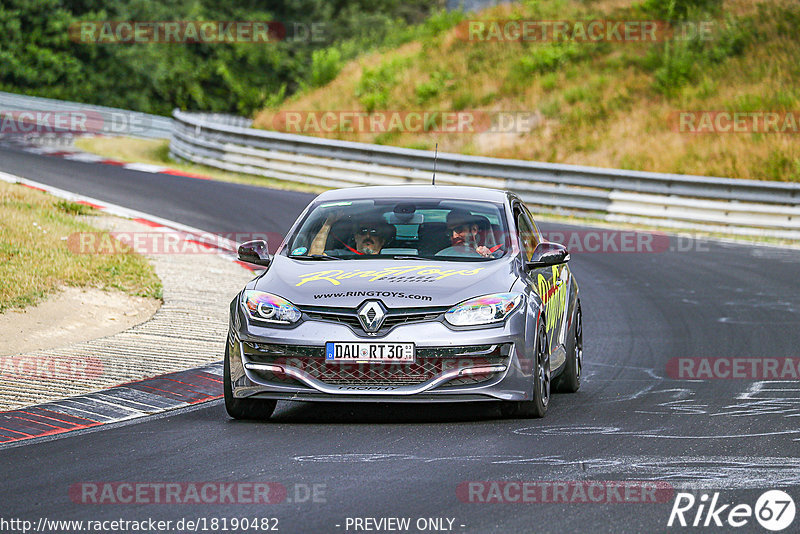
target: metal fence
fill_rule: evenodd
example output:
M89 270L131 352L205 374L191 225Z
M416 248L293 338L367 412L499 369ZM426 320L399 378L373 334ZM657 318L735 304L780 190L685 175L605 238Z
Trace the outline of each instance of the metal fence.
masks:
M620 222L642 223L696 230L800 240L800 184L644 172L439 153L435 180L442 184L476 185L515 191L529 204L541 211L562 212ZM290 181L332 187L412 183L430 183L434 152L318 138L253 129L228 119L222 122L212 115L190 113L174 110L175 125L170 150L173 157L221 169Z
M37 135L46 130L41 123L58 121L58 124L48 124L57 130L62 127L64 132L110 135L120 135L147 138L168 138L172 135L172 118L114 108L8 93L0 91L0 112L5 116L11 116L16 120L21 116L19 123L38 124ZM69 122L78 121L79 126L76 131ZM71 116L57 118L58 114ZM29 112L23 116L21 112Z

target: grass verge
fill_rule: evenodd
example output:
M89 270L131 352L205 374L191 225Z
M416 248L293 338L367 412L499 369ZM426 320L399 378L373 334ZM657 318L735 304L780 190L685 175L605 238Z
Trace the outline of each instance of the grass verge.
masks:
M85 286L120 290L132 295L154 298L162 298L162 284L147 259L137 254L78 254L67 248L68 237L75 232L98 232L89 222L95 210L84 205L54 198L49 195L14 184L0 182L0 314L6 310L34 305L62 286Z

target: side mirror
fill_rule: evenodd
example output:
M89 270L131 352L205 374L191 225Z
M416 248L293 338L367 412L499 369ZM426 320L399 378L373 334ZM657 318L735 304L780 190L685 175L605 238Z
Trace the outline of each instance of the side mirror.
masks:
M526 262L526 268L531 269L545 267L562 264L568 262L570 258L569 252L565 246L557 243L547 242L542 242L537 245L530 260Z
M238 248L238 260L262 266L269 266L271 262L271 257L268 251L266 240L255 240L243 243Z

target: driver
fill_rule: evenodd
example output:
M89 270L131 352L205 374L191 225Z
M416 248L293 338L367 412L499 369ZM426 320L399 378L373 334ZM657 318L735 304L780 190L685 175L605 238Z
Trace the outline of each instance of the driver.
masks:
M466 249L473 251L482 256L487 257L491 255L491 250L485 246L478 244L478 238L479 226L476 218L468 211L461 209L453 209L447 214L446 221L447 232L452 248L463 250Z
M394 235L395 230L394 226L388 223L382 218L365 220L356 226L354 237L357 253L361 254L372 255L379 254L381 250Z

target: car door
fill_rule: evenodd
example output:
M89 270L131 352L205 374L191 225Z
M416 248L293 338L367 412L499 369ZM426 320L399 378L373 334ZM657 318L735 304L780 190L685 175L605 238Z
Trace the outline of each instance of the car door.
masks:
M544 323L547 334L548 348L551 354L557 353L557 347L563 346L565 309L566 305L567 285L566 280L568 276L565 263L561 265L534 269L528 273L529 277L528 283L532 284L533 289L540 297L544 305ZM540 235L527 208L520 201L514 211L515 221L526 260L530 260L536 246L540 241Z
M556 318L553 338L554 346L560 345L565 349L568 326L569 304L570 284L572 280L568 264L564 263L551 268L553 281L557 289L557 299L550 304L555 304L551 312ZM536 233L541 239L541 234L531 213L524 204L521 206L530 219Z

